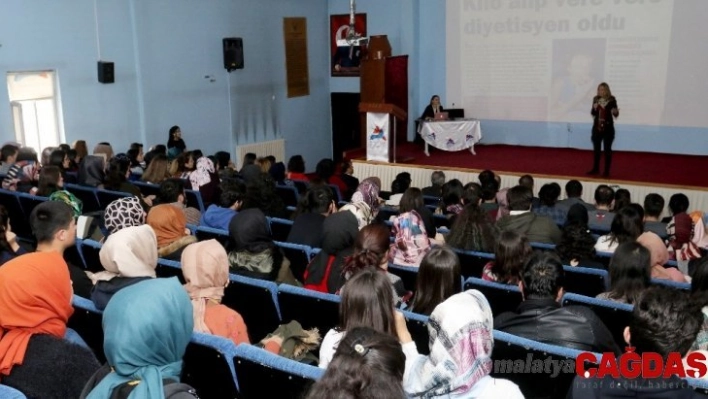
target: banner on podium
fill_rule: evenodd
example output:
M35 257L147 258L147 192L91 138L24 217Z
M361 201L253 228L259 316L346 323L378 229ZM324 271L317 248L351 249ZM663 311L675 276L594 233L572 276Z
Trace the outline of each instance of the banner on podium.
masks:
M389 153L390 127L389 114L383 113L367 113L367 160L372 161L389 162Z

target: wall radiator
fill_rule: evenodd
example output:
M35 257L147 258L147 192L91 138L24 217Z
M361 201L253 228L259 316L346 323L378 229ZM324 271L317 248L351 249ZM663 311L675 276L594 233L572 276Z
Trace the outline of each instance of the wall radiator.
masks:
M237 168L241 168L244 158L247 153L255 153L258 158L272 155L276 158L277 162L286 162L285 157L285 139L278 139L276 140L240 145L236 147L236 156L237 158L235 162Z

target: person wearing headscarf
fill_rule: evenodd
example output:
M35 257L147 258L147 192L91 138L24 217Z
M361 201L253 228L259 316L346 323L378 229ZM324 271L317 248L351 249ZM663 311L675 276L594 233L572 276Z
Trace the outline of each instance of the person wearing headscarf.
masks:
M60 254L53 252L38 252L17 257L0 267L0 343L0 383L16 388L31 398L77 398L84 385L100 366L92 352L88 349L64 340L68 321L73 312L72 301L72 288L69 271Z
M645 232L638 237L636 241L638 242L649 250L651 257L651 277L657 279L665 279L680 282L686 282L686 278L678 269L670 267L663 267L669 259L669 254L667 248L661 238L653 232Z
M147 280L126 288L115 295L103 313L104 347L107 363L91 377L80 397L90 399L102 399L111 398L119 391L129 393L128 398L164 398L165 386L179 383L182 370L183 358L190 340L194 326L190 299L176 278ZM190 397L188 384L180 384L180 389L175 389L183 395L173 397Z
M220 180L218 175L215 171L213 162L208 157L201 157L196 162L196 169L190 174L189 178L192 190L198 190L200 193L204 203L207 207L218 200L220 193Z
M372 222L377 216L380 204L379 196L380 192L380 180L374 177L370 177L362 181L359 185L356 192L352 196L351 203L344 206L339 210L344 211L348 211L354 214L357 219L359 230Z
M83 205L81 200L77 198L74 194L64 190L56 191L49 196L49 201L59 201L63 202L71 207L73 213L75 218L77 218L82 215L82 209Z
M104 223L109 235L128 227L141 226L145 224L146 218L146 214L141 204L140 200L136 197L124 197L111 202L106 208L104 212Z
M150 226L144 225L133 227L127 227L111 234L101 248L99 254L101 264L106 271L90 274L89 276L95 285L90 298L98 309L104 309L111 299L117 292L126 287L147 279L156 277L155 269L157 265L157 241L155 233Z
M187 228L186 216L182 210L170 204L164 204L153 207L148 214L147 219L147 223L154 230L157 240L158 256L165 259L179 261L183 250L186 246L197 241L196 237L192 236Z
M436 307L432 313L428 325L430 348L430 356L420 355L405 326L397 320L397 326L406 358L406 364L403 382L404 389L409 397L440 398L496 398L515 399L524 398L517 385L507 380L494 378L489 375L493 368L492 352L493 346L493 317L489 303L482 293L476 290L469 290L452 296Z
M234 273L256 278L294 285L300 285L291 273L289 261L274 243L270 234L265 214L260 209L250 208L239 212L229 223L229 230L231 241L231 247L228 255L230 270Z
M358 233L358 225L356 217L350 212L337 212L326 218L323 224L321 250L312 260L306 269L304 281L304 288L332 294L336 293L346 282L342 271L346 258L353 253L354 242Z
M102 188L105 177L105 168L106 160L101 156L91 155L85 157L80 163L78 172L77 181L79 185Z
M93 155L103 157L106 164L113 158L114 153L112 147L109 143L105 142L101 142L95 146L93 151Z
M227 254L223 246L217 241L213 239L192 244L186 247L182 254L181 262L182 270L186 283L184 287L191 299L193 308L194 331L202 333L217 335L230 339L237 345L241 343L250 343L247 328L240 314L221 303L225 288L229 282L229 267Z
M19 161L10 167L8 172L2 182L2 188L6 190L25 192L30 192L39 179L40 171L39 165L37 162L30 160L22 160L24 161Z

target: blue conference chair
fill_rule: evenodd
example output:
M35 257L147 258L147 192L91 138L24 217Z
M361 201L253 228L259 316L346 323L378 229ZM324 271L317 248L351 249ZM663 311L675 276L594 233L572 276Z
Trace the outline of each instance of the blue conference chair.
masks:
M243 318L245 323L248 327L250 342L258 342L278 327L281 321L280 312L277 296L278 286L273 282L246 277L230 273L229 280L222 299L223 304L237 311Z
M338 325L339 317L339 311L340 297L336 295L318 292L285 284L281 284L278 288L278 301L280 308L283 323L287 323L293 320L298 321L304 329L318 328L322 336L331 329Z
M237 384L233 360L236 355L236 346L231 340L217 336L197 332L193 333L183 358L182 381L196 389L198 396L204 398L213 398L218 397L233 398L237 397Z
M464 290L472 289L476 289L483 293L490 305L492 312L495 316L507 311L515 311L522 302L522 296L519 286L486 281L478 278L469 278L465 281Z
M633 307L632 305L606 300L588 297L571 293L566 293L562 299L562 306L569 306L573 305L589 307L605 325L613 336L620 348L626 346L623 335L625 327L628 326L631 320Z

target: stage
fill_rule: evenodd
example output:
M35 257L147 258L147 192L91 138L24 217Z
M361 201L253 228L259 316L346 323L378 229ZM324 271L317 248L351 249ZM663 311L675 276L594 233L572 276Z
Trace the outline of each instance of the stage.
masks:
M610 177L590 176L585 173L592 168L592 151L563 148L528 147L507 145L475 145L476 156L467 151L447 152L431 147L429 157L425 155L423 144L405 143L397 147L397 164L389 164L365 161L365 153L361 151L345 153L355 161L355 175L359 178L376 175L382 178L384 189L389 188L395 174L404 171L411 172L414 186L422 187L430 185L430 173L437 169L444 170L448 179L457 178L464 183L475 181L479 172L489 168L502 176L502 188L517 184L519 176L529 173L536 179L536 193L542 184L555 181L564 186L569 179L579 179L585 186L583 198L587 201L594 202L592 197L595 187L602 183L629 189L633 196L633 201L641 203L645 194L656 192L664 196L667 203L670 196L677 192L685 192L691 202L690 208L708 210L708 202L705 192L708 187L708 174L705 170L708 165L708 156L694 156L669 154L614 151Z

